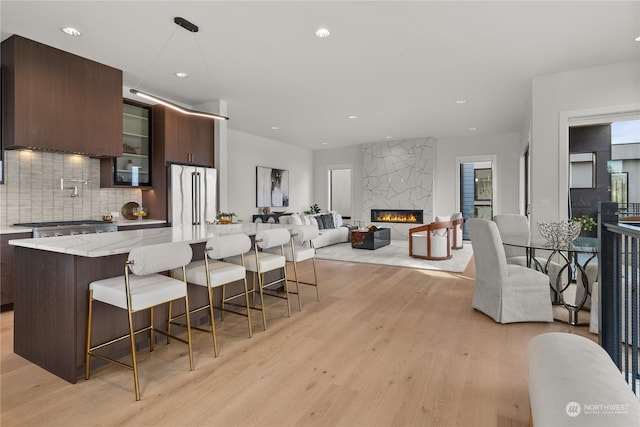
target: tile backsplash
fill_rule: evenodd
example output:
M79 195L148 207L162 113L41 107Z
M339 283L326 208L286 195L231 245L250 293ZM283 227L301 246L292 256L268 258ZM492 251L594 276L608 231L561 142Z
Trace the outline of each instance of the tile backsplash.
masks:
M32 151L6 150L4 154L4 184L0 186L0 227L10 226L15 223L70 220L101 219L102 215L111 212L120 212L122 205L131 201L141 203L142 194L140 189L100 188L100 160L79 155ZM70 197L76 184L78 188L79 197ZM60 178L64 179L64 189L60 189Z

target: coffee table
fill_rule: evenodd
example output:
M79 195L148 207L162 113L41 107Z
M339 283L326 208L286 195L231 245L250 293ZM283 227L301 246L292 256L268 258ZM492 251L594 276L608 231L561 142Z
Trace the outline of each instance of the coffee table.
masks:
M352 248L374 250L390 244L390 228L380 228L374 231L367 231L353 230L351 233L351 242Z

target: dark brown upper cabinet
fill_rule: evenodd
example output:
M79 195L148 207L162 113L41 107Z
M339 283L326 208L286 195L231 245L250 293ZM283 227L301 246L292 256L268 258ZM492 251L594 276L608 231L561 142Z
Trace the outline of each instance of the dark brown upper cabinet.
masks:
M154 127L154 145L162 145L164 150L163 163L168 162L214 167L214 120L207 118L183 114L167 107L157 105L153 107Z
M122 135L122 71L22 37L15 35L2 42L3 96L3 143L5 149L26 148L84 154L94 157L117 157L123 154Z
M214 119L187 115L161 105L154 105L152 109L152 132L153 136L152 147L152 190L142 192L142 204L149 209L149 216L158 219L167 219L167 164L174 163L195 165L209 167L214 167Z

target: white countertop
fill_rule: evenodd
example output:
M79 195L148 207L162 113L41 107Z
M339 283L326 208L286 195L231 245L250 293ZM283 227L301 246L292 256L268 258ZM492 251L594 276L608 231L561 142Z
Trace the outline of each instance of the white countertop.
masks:
M213 225L166 227L93 234L74 235L40 238L18 239L10 240L9 245L87 257L99 257L131 252L132 248L157 244L175 242L197 243L204 242L213 237L226 234L242 233L253 236L258 231L276 228L292 228L283 224L263 224L248 223L244 224Z

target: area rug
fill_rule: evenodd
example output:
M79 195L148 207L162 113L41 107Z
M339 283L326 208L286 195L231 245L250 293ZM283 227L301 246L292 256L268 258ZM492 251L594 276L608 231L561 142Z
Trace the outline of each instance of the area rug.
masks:
M409 257L408 241L400 240L392 240L390 245L375 250L353 249L350 243L344 243L327 246L316 250L316 258L341 261L396 266L430 270L436 270L452 272L463 272L467 266L473 253L470 242L464 242L463 249L457 250L452 250L452 258L448 260L438 261L425 260L420 258Z

